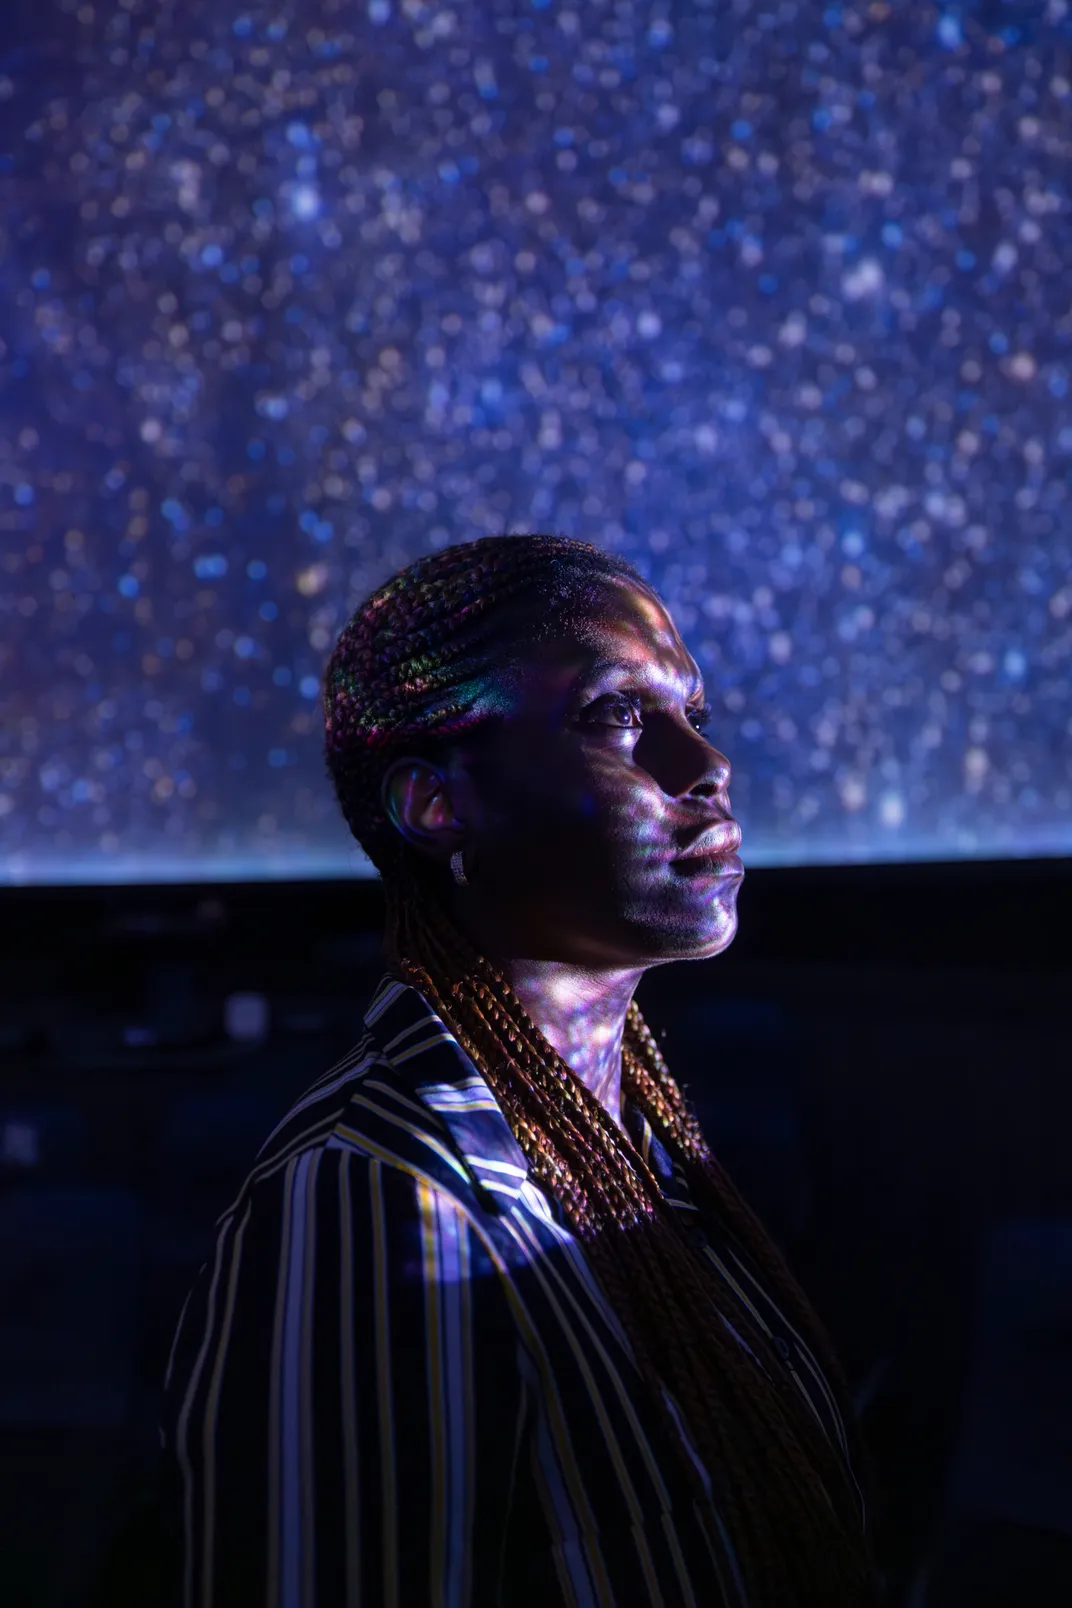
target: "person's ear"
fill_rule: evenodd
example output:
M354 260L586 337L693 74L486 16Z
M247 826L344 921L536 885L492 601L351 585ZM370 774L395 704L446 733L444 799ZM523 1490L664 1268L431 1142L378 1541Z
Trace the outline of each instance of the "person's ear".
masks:
M419 757L403 757L392 762L383 778L381 795L386 815L409 844L444 863L464 843L465 825L455 814L448 778L443 769Z

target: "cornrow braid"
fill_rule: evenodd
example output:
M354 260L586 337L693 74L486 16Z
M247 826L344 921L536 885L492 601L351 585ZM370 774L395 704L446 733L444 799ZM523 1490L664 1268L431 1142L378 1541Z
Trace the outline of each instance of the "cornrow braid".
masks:
M392 758L420 744L454 738L474 728L484 717L476 683L503 656L498 617L510 603L527 595L541 595L549 601L578 594L601 577L616 574L640 581L633 568L589 545L552 535L486 538L421 559L386 582L352 616L339 638L327 668L324 699L326 760L339 802L350 829L380 870L397 863L401 852L399 835L388 827L380 798L380 781Z
M473 686L502 662L501 610L523 597L576 596L600 576L633 574L628 567L593 548L554 536L488 538L423 559L375 593L345 628L329 664L325 696L327 761L344 816L384 876L387 905L386 953L392 969L425 997L487 1080L539 1184L559 1203L617 1317L673 1447L695 1489L700 1512L710 1512L703 1486L665 1396L669 1390L708 1474L752 1600L761 1608L867 1608L875 1601L874 1562L862 1533L857 1490L844 1460L825 1437L743 1300L695 1252L650 1170L601 1105L543 1036L500 971L453 925L431 872L404 851L402 836L387 825L380 801L381 780L392 756L470 728L482 718ZM772 1242L713 1155L635 1002L627 1014L622 1067L623 1088L681 1164L695 1193L759 1267L771 1292L823 1366L846 1424L854 1467L866 1469L846 1383L825 1330ZM726 1569L729 1562L718 1526L709 1521L710 1543ZM759 1369L728 1331L722 1317L749 1343Z

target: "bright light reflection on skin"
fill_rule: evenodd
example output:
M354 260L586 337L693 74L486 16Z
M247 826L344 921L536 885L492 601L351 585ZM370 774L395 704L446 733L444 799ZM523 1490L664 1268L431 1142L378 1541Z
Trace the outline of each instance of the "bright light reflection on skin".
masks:
M620 1125L621 1046L626 1012L640 978L649 967L673 960L707 958L727 948L737 929L736 897L743 873L723 874L713 861L671 864L703 829L731 821L729 762L695 725L704 700L701 677L665 608L647 589L625 581L599 580L587 602L504 633L504 641L524 643L483 694L495 717L437 767L421 760L397 761L385 790L394 820L413 845L444 864L462 847L469 883L449 886L454 918L476 945L499 965L544 1035Z

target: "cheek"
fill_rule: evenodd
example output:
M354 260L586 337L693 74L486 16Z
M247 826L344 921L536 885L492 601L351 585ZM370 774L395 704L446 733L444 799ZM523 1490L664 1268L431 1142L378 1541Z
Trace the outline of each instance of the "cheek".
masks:
M621 776L613 778L617 786L595 785L577 788L577 805L574 817L578 839L577 876L589 886L594 882L616 887L624 897L630 889L650 895L652 877L661 875L666 855L667 829L664 810L658 794L631 779L623 786Z
M536 733L501 742L485 761L478 781L481 833L487 846L503 861L513 854L546 858L545 850L560 838L567 842L595 818L595 799L588 789L566 773L562 755Z
M622 864L631 859L628 813L609 804L605 796L584 777L564 777L560 768L533 779L529 786L503 789L494 830L496 859L514 861L515 872L520 871L526 880L539 880L547 889L553 884L559 896L571 887L578 889L613 885Z
M637 841L648 841L665 835L666 800L657 784L642 768L635 765L624 755L609 754L592 756L575 788L589 815L600 820L611 835Z
M515 740L499 745L488 766L482 794L488 838L495 840L497 855L523 854L534 871L537 863L564 869L590 886L593 881L632 875L666 843L665 811L658 790L619 753L578 753L574 746L532 731Z
M666 807L660 790L642 771L620 761L599 766L589 778L584 792L587 808L608 839L621 847L623 852L633 853L663 845L667 837Z

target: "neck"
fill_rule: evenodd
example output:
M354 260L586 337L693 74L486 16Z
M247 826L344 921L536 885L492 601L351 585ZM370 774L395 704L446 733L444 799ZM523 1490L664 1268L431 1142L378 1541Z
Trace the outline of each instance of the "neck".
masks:
M642 970L591 970L559 962L517 959L500 964L503 974L540 1031L574 1073L621 1128L621 1053L627 1011Z

